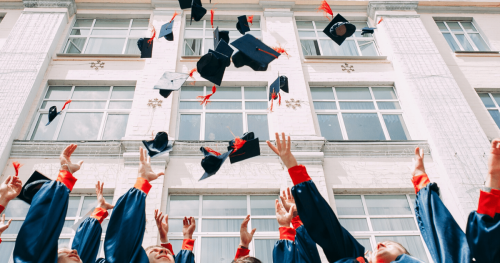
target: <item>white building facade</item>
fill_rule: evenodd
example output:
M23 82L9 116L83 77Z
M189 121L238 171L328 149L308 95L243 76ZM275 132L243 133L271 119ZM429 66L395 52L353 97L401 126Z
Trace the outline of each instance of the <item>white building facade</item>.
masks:
M214 25L230 31L231 42L242 35L236 30L236 16L254 15L250 33L271 47L282 46L287 52L271 63L266 72L257 72L247 67L226 69L222 84L206 106L201 106L195 97L211 93L212 84L197 73L180 90L163 99L153 87L165 71L189 73L201 56L213 47L209 10L202 21L190 23L190 10L181 10L176 0L0 0L0 156L1 181L14 173L13 161L21 162L20 178L25 182L35 169L54 179L59 168L59 154L69 142L79 144L73 160L85 160L70 200L66 224L60 239L60 246L70 246L74 232L71 228L95 203L95 181L103 181L107 197L114 202L134 184L138 168L139 146L159 131L165 131L174 142L173 152L152 159L154 170L165 171L165 176L155 181L147 199L147 225L143 247L159 243L153 212L158 209L170 215L170 239L177 253L182 241L181 217L196 216L195 251L197 263L231 262L239 242L239 224L248 213L252 215L250 227L258 229L250 246L251 254L266 262L272 262L272 249L279 235L274 213L274 201L282 190L293 185L285 168L264 142L282 131L292 137L293 151L299 162L306 166L310 175L345 227L369 250L385 238L395 240L406 246L411 253L427 262L432 262L420 236L413 212L414 193L409 167L415 146L425 149L427 171L431 180L439 184L443 200L463 229L469 213L477 208L478 194L486 176L489 141L500 135L500 54L500 34L496 27L500 22L498 1L329 1L335 16L338 12L357 26L357 32L340 47L322 33L329 19L317 9L322 1L202 0L204 8L215 11ZM260 138L261 156L234 164L226 162L216 175L202 181L201 145L225 152L230 139L252 130ZM15 221L2 236L0 263L9 263L17 233L29 208L20 201L11 201L4 214ZM152 58L141 58L136 39L151 36L153 27L159 32L160 27L171 20L174 12L179 13L174 22L174 41L155 38ZM267 98L269 86L280 75L288 76L290 93L281 93L281 107L274 101L272 113ZM45 127L49 106L61 107L68 98L73 103L49 125ZM361 35L361 27L377 27L374 34Z

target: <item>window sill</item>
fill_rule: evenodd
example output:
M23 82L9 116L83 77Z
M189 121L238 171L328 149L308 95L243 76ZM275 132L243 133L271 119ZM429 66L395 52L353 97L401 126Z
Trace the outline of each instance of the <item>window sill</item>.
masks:
M455 55L458 57L500 57L499 51L455 51Z
M60 53L56 53L57 57L74 57L81 58L85 57L85 58L89 57L94 58L140 58L141 55L139 54L74 54Z
M197 61L203 56L199 55L197 56L181 56L181 58L180 62L190 62Z
M347 60L357 60L364 61L362 60L369 61L378 61L376 62L383 61L387 61L387 56L304 56L305 59L304 62L329 62L333 61L340 60L343 62Z

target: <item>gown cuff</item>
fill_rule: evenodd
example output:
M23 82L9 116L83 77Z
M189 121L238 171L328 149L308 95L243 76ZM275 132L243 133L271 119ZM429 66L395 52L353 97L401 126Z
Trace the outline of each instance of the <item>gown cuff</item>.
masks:
M305 166L301 165L296 165L298 166L291 167L288 171L292 180L295 186L296 185L306 181L310 181L311 179L307 173Z
M99 221L100 224L102 224L103 220L109 215L106 209L99 207L96 207L90 217L95 219Z
M149 181L141 177L138 177L136 182L134 186L136 188L142 191L147 195L149 192L152 186L149 182Z
M182 246L182 250L188 250L192 251L193 249L195 240L193 239L184 239L183 242Z
M2 213L5 208L4 206L0 205L0 215Z
M70 191L71 192L77 180L69 171L64 170L60 170L56 181L63 183Z
M172 254L173 256L174 254L173 249L171 243L169 243L163 244L162 242L161 246L169 250Z
M238 248L234 259L236 260L237 259L241 257L243 257L249 255L250 250L245 248Z
M477 211L477 213L481 214L488 215L492 218L494 217L497 209L497 207L500 201L500 196L496 195L495 194L482 191L480 191L479 203Z
M0 242L1 244L2 240L0 237Z
M286 240L295 241L296 230L294 228L290 227L281 227L279 228L280 236L280 240Z
M297 216L293 218L291 222L293 226L294 229L298 229L299 227L303 225L303 224L299 216L297 214Z
M414 176L411 180L415 188L415 192L417 195L419 191L430 183L430 181L427 175L428 174L420 174L422 175Z

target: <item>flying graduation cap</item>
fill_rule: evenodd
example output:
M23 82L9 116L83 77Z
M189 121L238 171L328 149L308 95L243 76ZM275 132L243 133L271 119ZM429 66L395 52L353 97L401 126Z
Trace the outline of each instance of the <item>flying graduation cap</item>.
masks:
M219 44L220 40L224 40L227 43L229 43L230 39L229 35L229 31L219 31L219 30L218 26L214 31L214 48L217 48L218 44Z
M201 162L201 165L205 171L204 175L198 180L200 181L205 179L215 174L220 168L229 155L231 154L232 150L230 150L226 153L222 154L211 149L207 147L201 147L200 150L204 155L204 157Z
M171 72L164 72L164 73L158 81L154 87L154 89L159 89L159 93L165 98L166 98L174 91L176 91L180 89L189 76L190 75L185 73Z
M55 106L51 106L48 113L48 123L45 125L47 126L64 110L67 104L71 103L71 100L67 100L64 104L61 110L62 111L57 112L57 107Z
M168 135L166 132L158 132L155 137L154 140L148 141L143 140L142 142L147 150L150 157L154 157L161 154L171 151L173 147L172 143L169 144Z
M347 20L339 14L333 18L333 19L327 26L323 31L324 33L340 46L344 41L347 38L351 36L355 33L356 29L356 26L352 24Z
M140 38L137 42L138 47L141 52L141 58L150 58L152 57L153 43L154 36L151 38Z
M284 76L278 76L278 77L271 85L269 91L269 101L271 101L271 105L270 110L271 112L273 108L273 101L279 98L278 103L280 106L281 104L281 99L280 90L282 90L287 93L289 92L288 83L288 79L287 77L283 75Z
M364 27L363 29L362 27L362 31L361 35L368 34L373 34L375 29L378 29L376 28L368 27Z
M231 164L251 158L260 155L260 150L259 139L254 137L254 132L248 132L243 135L242 139L237 137L233 140L229 142L228 151L232 150L232 152L229 156Z
M191 24L193 19L196 21L200 21L202 17L206 14L207 10L204 8L202 6L201 0L178 0L180 5L180 8L183 9L191 8Z
M168 41L173 41L174 39L173 30L174 18L179 14L176 12L174 12L172 19L167 23L162 26L160 32L159 37L163 37Z
M212 82L217 85L221 86L222 79L226 68L230 65L231 61L230 59L234 50L223 40L220 40L215 50L210 49L208 53L201 57L197 64L197 69L200 75L204 78Z
M232 60L236 68L238 68L246 65L250 67L255 71L266 71L269 63L280 56L281 54L277 52L250 34L247 34L232 42L231 45L240 50L234 54Z
M238 19L238 21L236 25L237 30L243 35L245 35L245 33L251 31L249 26L249 22L246 15L242 15L244 16L240 16L236 19ZM253 19L253 16L252 17Z
M53 181L52 180L41 173L35 170L33 173L24 185L21 190L21 192L18 197L18 198L31 205L33 199L43 185L47 182Z

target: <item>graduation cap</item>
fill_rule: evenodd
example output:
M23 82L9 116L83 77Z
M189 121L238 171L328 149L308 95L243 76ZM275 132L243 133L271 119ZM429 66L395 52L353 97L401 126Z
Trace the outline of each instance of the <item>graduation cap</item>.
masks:
M281 99L280 90L282 90L287 93L289 92L288 85L288 78L285 76L278 76L278 77L271 85L269 91L269 101L271 101L271 105L270 110L271 112L273 108L273 101L279 98L278 104L281 105Z
M141 52L141 58L151 58L152 56L153 45L153 41L149 41L153 39L154 38L140 38L137 42L138 47Z
M168 23L164 24L161 28L160 32L159 37L163 37L168 41L173 41L174 39L173 30L173 26L174 22L173 20Z
M200 21L206 13L207 11L206 9L202 7L201 0L194 0L192 1L191 10L191 17L190 24L192 24L192 20L194 19L196 21Z
M180 8L183 9L191 8L192 4L192 0L178 0L180 5Z
M47 126L64 110L67 104L71 103L71 100L67 100L63 106L60 112L57 112L57 108L56 106L52 106L49 108L48 117L49 122L45 125Z
M238 17L238 21L236 25L237 30L243 35L245 35L246 32L251 31L249 26L248 24L248 20L246 15L243 15Z
M215 84L220 86L221 84L225 69L230 63L230 57L220 52L216 51L210 49L208 53L201 57L197 64L197 69L200 75L204 78L214 83Z
M254 137L254 132L248 132L243 135L242 139L236 138L229 142L228 151L233 150L229 156L231 164L251 158L260 155L260 150L259 139Z
M238 68L246 65L250 67L255 71L266 71L269 63L280 56L281 54L277 52L250 34L247 34L232 42L231 45L240 50L233 55L233 60L234 66Z
M214 48L217 48L218 44L219 44L220 40L224 40L227 43L229 43L230 39L229 35L229 31L219 31L219 28L217 27L214 32Z
M340 46L344 41L347 38L354 34L356 29L356 26L352 24L347 20L339 14L337 14L333 19L327 26L323 31L324 33Z
M171 93L171 92L179 90L189 76L190 75L185 73L169 72L165 72L161 77L154 87L154 89L159 89L159 93L165 98L167 98Z
M154 140L148 141L143 140L142 142L147 150L150 157L153 157L172 150L173 146L172 144L169 144L168 135L166 132L158 132L155 137Z
M31 205L33 199L43 185L47 182L52 181L52 180L41 173L35 170L28 180L24 185L21 190L21 192L18 198Z
M361 35L368 34L373 34L375 29L377 28L368 27L364 27L363 29L362 27L362 31Z
M230 150L227 152L223 154L221 154L207 147L201 147L200 150L204 155L204 157L201 162L201 165L205 171L204 175L198 180L200 181L205 179L215 174L220 168L229 155L231 154L232 150Z

